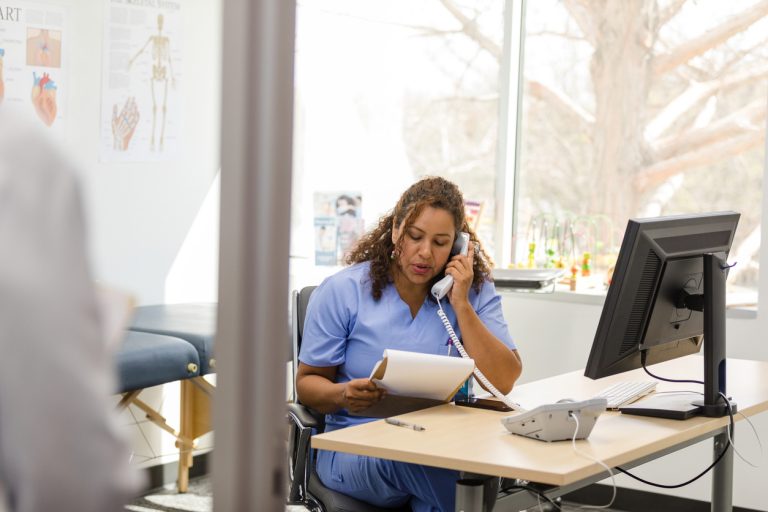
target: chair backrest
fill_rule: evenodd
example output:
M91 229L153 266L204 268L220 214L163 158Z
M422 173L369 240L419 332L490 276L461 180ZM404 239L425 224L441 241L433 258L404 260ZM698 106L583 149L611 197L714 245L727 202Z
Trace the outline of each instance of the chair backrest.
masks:
M312 293L317 287L315 286L307 286L298 291L294 291L292 295L292 342L293 382L293 396L294 400L298 401L296 392L295 377L298 366L298 357L301 345L306 310Z
M325 487L315 472L313 455L309 448L310 427L294 432L293 447L289 449L290 456L291 482L289 493L289 503L312 504L312 509L319 504L323 504L319 509L331 512L355 511L362 512L410 512L411 508L408 504L398 509L383 509L360 501ZM293 353L293 397L296 403L289 406L296 416L301 416L304 424L308 424L311 416L313 426L319 433L324 430L324 415L299 404L296 388L296 381L295 377L298 366L298 355L300 351L306 312L310 297L316 286L309 286L292 293L292 331Z
M304 322L307 308L311 294L318 286L307 286L298 292L297 307L298 323L297 323L299 339L299 349L300 347L300 340L303 333Z

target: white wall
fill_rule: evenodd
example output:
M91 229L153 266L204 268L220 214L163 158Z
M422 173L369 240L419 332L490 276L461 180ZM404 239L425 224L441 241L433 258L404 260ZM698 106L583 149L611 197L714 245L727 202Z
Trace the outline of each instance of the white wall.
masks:
M138 304L163 303L167 297L177 302L215 300L218 242L218 189L214 179L219 168L221 25L221 0L181 0L182 32L182 67L179 74L182 81L184 119L178 158L171 162L116 164L99 162L102 55L107 0L47 0L46 4L62 6L67 9L68 27L63 40L69 64L66 127L62 141L82 170L92 265L97 280L132 293ZM131 406L120 417L132 442L136 464L149 466L177 460L173 438L145 420L143 412ZM160 410L172 425L178 425L178 383L145 390L141 399ZM209 434L198 443L202 449L210 448L212 441Z
M184 119L177 161L157 163L104 164L98 161L102 71L102 49L106 0L48 0L48 4L65 6L68 10L69 32L65 35L70 66L67 126L64 142L74 155L83 171L93 267L98 280L131 292L140 304L164 302L165 280L218 169L219 164L221 0L185 0L181 1L182 31L181 49L183 65L181 69ZM197 269L215 276L215 267Z

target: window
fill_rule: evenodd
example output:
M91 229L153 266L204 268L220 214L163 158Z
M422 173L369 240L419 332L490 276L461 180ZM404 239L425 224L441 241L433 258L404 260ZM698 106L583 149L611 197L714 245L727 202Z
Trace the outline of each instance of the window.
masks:
M503 51L503 0L474 1L465 3L400 0L314 0L298 3L297 21L294 192L292 253L295 275L315 269L315 251L329 226L315 223L316 195L360 195L366 230L393 206L402 191L421 175L441 175L456 182L480 213L477 230L489 251L493 252L493 218L496 207L496 160L498 132L499 64ZM325 266L315 276L335 270Z
M526 3L523 72L522 120L516 196L515 261L527 267L529 252L537 267L558 264L580 267L587 252L594 272L605 274L617 255L627 218L723 210L738 210L742 215L730 259L739 262L729 277L732 293L740 293L735 302L752 302L756 300L761 221L762 182L765 163L766 81L768 74L768 7L754 0L726 2L665 1L615 2L540 0Z
M587 264L593 277L579 280L579 288L601 289L617 253L628 218L735 209L743 215L730 259L738 262L729 279L733 302L755 303L758 278L766 113L768 7L760 1L700 2L693 0L646 0L638 2L603 2L584 0L503 1L315 0L299 3L296 69L295 184L292 253L297 274L315 269L316 250L329 225L317 222L316 195L360 197L365 230L392 206L403 189L420 176L433 173L456 181L479 212L477 231L498 266L562 266L579 272ZM322 239L340 255L344 251L337 240ZM336 270L323 267L319 276Z

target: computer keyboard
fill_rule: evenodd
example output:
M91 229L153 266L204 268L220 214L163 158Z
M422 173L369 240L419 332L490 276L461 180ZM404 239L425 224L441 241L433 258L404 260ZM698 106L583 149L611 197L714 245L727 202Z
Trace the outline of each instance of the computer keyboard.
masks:
M605 398L607 401L607 409L617 409L621 406L631 403L644 396L655 391L656 385L656 381L622 381L610 386L594 396L594 398Z

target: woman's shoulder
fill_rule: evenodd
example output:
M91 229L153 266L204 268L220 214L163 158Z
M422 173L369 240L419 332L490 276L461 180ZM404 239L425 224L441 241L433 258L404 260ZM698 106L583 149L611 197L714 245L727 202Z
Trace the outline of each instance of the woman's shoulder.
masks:
M321 283L320 287L343 291L360 290L365 282L369 279L370 266L369 262L362 262L344 268L328 277Z
M367 262L355 263L340 270L328 278L329 279L339 282L350 281L354 281L359 282L363 278L368 278L370 271L370 262L366 261Z
M491 276L489 275L483 275L483 279L481 280L477 289L473 285L470 290L470 297L479 300L488 300L498 295L495 285Z

